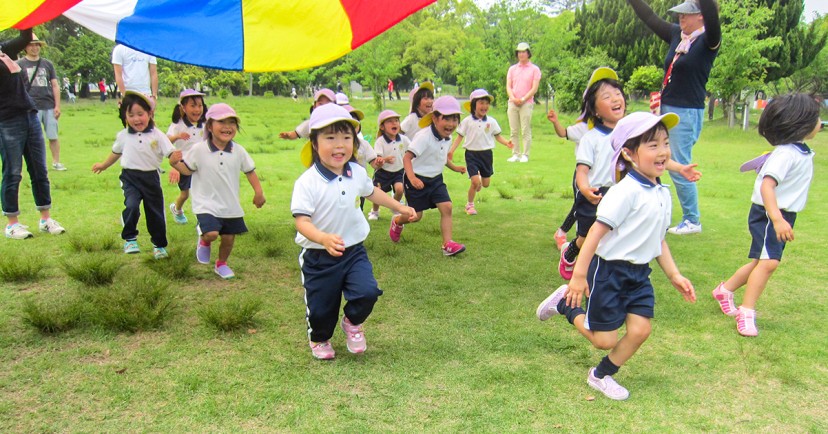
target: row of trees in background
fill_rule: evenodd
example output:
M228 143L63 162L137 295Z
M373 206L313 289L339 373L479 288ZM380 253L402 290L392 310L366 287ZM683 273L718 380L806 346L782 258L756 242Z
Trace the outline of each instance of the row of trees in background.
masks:
M514 47L523 40L532 44L533 62L540 66L544 74L539 94L543 99L554 95L558 109L577 111L585 79L599 65L617 69L629 94L637 97L659 88L663 75L662 66L667 47L640 22L624 0L499 0L484 10L471 0L439 0L341 59L322 66L299 71L249 74L240 72L213 70L159 60L160 93L175 96L182 88L200 84L221 92L288 95L293 86L303 95L313 86L335 87L337 82L357 81L372 92L376 105L380 106L389 77L398 88L409 89L415 80L433 79L437 85L456 85L463 95L476 88L485 88L505 102L505 76L509 65L515 62ZM733 108L756 90L765 90L772 94L792 90L828 94L828 54L825 50L828 22L825 16L806 24L802 21L803 0L720 0L723 41L707 90L725 102L725 111L733 117ZM45 54L63 75L74 76L80 73L86 82L95 82L102 78L113 79L109 55L114 44L61 17L37 29L51 47ZM650 4L659 15L664 17L677 0L650 0Z

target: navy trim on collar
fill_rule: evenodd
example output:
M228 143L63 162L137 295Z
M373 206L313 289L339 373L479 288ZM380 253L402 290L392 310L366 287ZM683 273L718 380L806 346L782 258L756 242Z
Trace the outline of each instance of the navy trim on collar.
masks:
M183 116L181 119L185 125L185 126L190 127L194 126L190 123L186 117L187 116ZM202 123L200 120L197 124L197 128L202 128Z
M606 135L608 135L612 133L613 129L608 127L601 123L596 123L593 128L598 130L602 133Z
M483 118L478 118L473 114L471 114L472 118L475 120L480 120L484 121L484 122L488 120L487 115L484 115Z
M232 139L225 148L226 149L222 150L218 149L213 143L211 138L210 140L206 141L208 142L208 146L211 152L215 152L220 151L230 153L232 153L234 141L233 143Z
M802 153L805 154L809 154L813 152L808 145L803 142L797 142L795 143L790 143L794 146Z
M450 140L450 137L443 137L438 133L434 124L432 124L434 123L430 124L432 134L439 140Z
M350 166L351 162L346 162L346 166L343 167L343 171L342 175L338 175L327 168L319 161L315 161L314 166L318 173L329 182L335 179L340 176L344 176L347 178L351 178L353 173Z
M648 187L653 187L657 186L643 175L633 169L628 172L626 176L630 176L642 185ZM660 178L656 178L657 184L662 186Z
M129 127L128 125L127 130L129 134L148 133L153 132L151 131L155 128L153 127L149 127L143 131L139 132L140 131L137 131L130 126Z
M392 140L388 135L387 136L384 132L382 135L386 142L390 144L401 140L399 132Z

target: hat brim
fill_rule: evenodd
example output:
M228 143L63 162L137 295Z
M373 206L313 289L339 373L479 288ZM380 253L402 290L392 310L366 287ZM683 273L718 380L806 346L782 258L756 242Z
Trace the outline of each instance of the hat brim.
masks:
M701 10L696 6L689 2L685 2L678 5L668 10L675 14L700 14Z
M493 104L494 97L491 95L486 95L476 98L472 99L463 103L463 107L467 112L471 113L471 105L474 100L481 99L487 99L491 105L492 102Z
M747 172L753 170L759 173L759 172L764 164L770 156L771 152L768 151L744 163L740 167L740 172Z
M419 121L418 124L420 128L424 128L430 125L433 121L433 112L431 112L422 117Z
M676 113L666 113L657 117L653 117L651 122L643 123L637 127L627 139L628 140L640 136L652 128L659 123L662 123L669 130L678 125L680 118ZM620 171L618 167L619 165L619 161L623 146L619 146L614 152L611 162L613 177L615 183L619 182Z
M313 162L313 157L312 144L310 140L307 140L300 151L300 159L301 163L305 168L309 168Z
M612 69L607 67L600 67L595 70L590 77L587 87L588 88L595 84L597 82L601 80L607 79L618 80L618 76L616 72Z
M124 97L125 97L130 95L139 97L147 103L154 112L155 109L155 105L153 101L147 96L144 94L140 92L128 90L124 92Z
M206 94L198 92L194 92L196 93L192 93L185 95L179 97L179 105L185 98L199 96L203 97L207 95Z

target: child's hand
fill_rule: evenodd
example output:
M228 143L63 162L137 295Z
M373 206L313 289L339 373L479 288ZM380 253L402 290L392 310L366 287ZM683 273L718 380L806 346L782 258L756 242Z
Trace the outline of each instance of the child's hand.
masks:
M686 301L693 303L696 301L696 296L694 288L691 282L687 278L677 272L671 279L672 285L679 291Z
M179 134L179 140L185 140L185 141L190 139L190 134L186 132L183 132Z
M257 208L262 208L266 201L264 194L261 192L254 194L253 203Z
M183 154L181 150L175 150L170 154L169 159L169 164L174 165L178 163L182 160L183 156Z
M507 141L507 145L506 143L507 148L512 149L514 148L514 143L510 141L508 143Z
M456 166L456 167L455 171L461 174L465 174L467 170L465 166Z
M377 157L379 158L383 158L383 163L392 164L395 162L396 158L393 156L388 156L386 157Z
M568 285L568 289L565 295L566 299L566 305L567 305L573 308L581 306L583 297L584 295L589 296L589 289L588 284L585 278L572 277Z
M602 198L599 188L594 188L590 187L590 188L581 191L590 203L597 205Z
M547 119L554 124L558 122L558 118L557 114L554 109L550 109L548 113L547 114Z
M701 178L702 174L700 171L696 170L698 164L695 163L683 165L679 173L687 180L691 182L697 182Z
M406 220L413 221L413 220L416 216L416 212L412 207L406 206L401 206L397 211L399 214L403 216Z
M107 169L106 168L102 163L94 163L92 167L93 174L94 173L98 174L100 173Z
M775 231L777 235L777 240L781 242L787 242L794 241L794 232L792 228L788 222L780 217L779 221L773 221L774 232Z
M322 238L321 243L329 254L335 257L343 256L342 255L345 249L344 242L339 236L335 234L325 233Z
M177 184L180 180L180 174L177 170L173 169L171 169L169 175L169 182L172 184Z
M424 188L424 183L415 175L408 179L409 180L411 184L415 189L420 190Z
M280 132L278 136L282 139L292 139L292 137L291 132Z

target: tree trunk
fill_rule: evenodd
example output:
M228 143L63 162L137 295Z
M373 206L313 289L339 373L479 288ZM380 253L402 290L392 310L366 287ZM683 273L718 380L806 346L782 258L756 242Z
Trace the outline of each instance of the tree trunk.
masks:
M728 99L728 108L727 112L728 120L728 127L731 128L735 127L736 121L736 105L737 95L733 94Z

